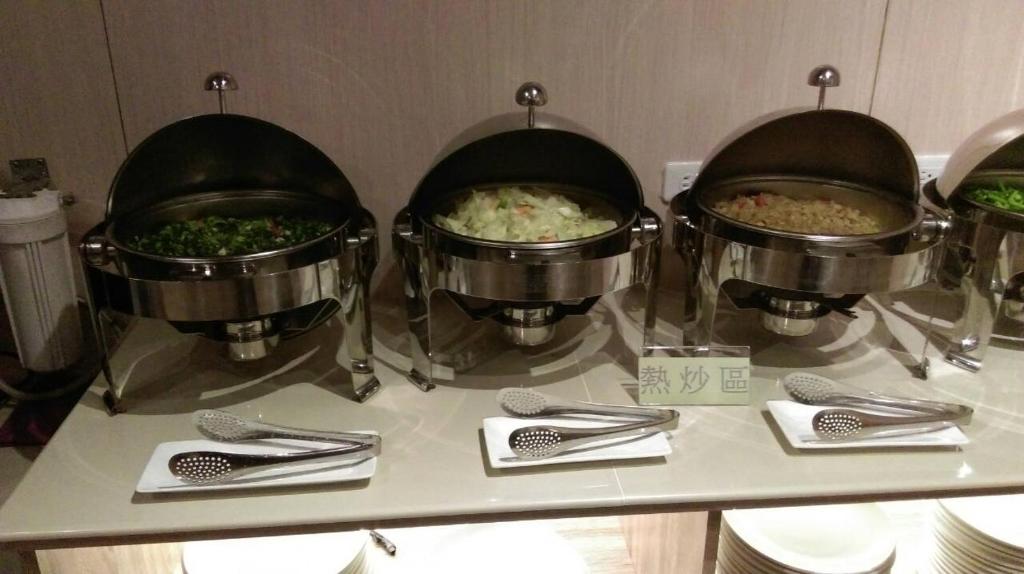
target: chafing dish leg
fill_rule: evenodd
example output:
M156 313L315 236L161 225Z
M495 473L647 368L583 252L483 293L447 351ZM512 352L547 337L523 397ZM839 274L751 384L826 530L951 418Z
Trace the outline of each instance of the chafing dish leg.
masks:
M94 331L97 341L98 350L102 355L100 359L102 376L107 381L107 388L104 392L102 398L108 414L112 416L127 411L123 399L124 386L123 381L119 382L119 378L113 368L109 360L119 339L123 335L102 309L91 312Z
M364 240L354 249L342 256L345 261L343 266L351 266L353 272L346 278L342 278L343 319L346 339L351 366L351 374L354 397L359 402L365 402L380 389L380 384L374 373L372 345L372 331L369 302L370 277L377 261L375 235Z
M692 346L705 346L711 344L714 330L714 325L721 285L717 284L708 273L701 271L697 288L694 297L695 317L687 332L684 328L684 344Z
M86 299L88 307L90 321L97 349L100 354L101 372L109 387L103 394L102 399L109 415L112 416L125 411L121 399L121 390L117 385L109 360L113 351L112 347L116 344L115 334L111 332L112 325L105 319L101 303L106 298L106 294L102 292L105 288L105 282L101 274L90 267L83 256L80 261L86 285ZM98 293L93 292L100 289Z
M423 392L431 391L435 386L432 381L433 368L431 358L429 314L429 306L431 290L424 288L424 281L421 275L420 262L422 258L420 237L412 232L407 211L403 210L396 216L392 242L397 262L402 268L404 294L409 334L410 351L412 366L406 377Z
M681 343L686 346L705 346L711 343L712 335L720 288L726 277L719 270L723 260L721 245L722 241L696 230L685 215L673 215L677 223L674 229L674 243L677 254L681 257L683 265L684 287L683 291L684 303L681 331Z
M429 307L430 293L418 289L415 294L410 296L407 290L406 303L408 318L408 326L410 334L410 344L412 363L412 367L407 376L409 380L421 390L425 392L432 390L435 386L432 381L433 365L431 354L431 345Z
M962 274L956 290L963 302L963 308L953 328L945 355L945 361L972 372L980 371L997 318L1007 310L1004 298L1005 285L1010 281L1006 274L1014 272L1007 268L1017 255L1016 245L1010 245L1008 234L1002 229L977 224L972 237L966 232L948 250L946 256L952 258L952 263ZM962 242L962 237L970 237L969 246Z
M656 335L657 315L656 311L657 293L659 286L659 261L661 254L661 241L660 236L651 244L649 260L646 264L646 272L641 282L645 290L645 304L642 345L640 356L647 356L647 350L657 345Z

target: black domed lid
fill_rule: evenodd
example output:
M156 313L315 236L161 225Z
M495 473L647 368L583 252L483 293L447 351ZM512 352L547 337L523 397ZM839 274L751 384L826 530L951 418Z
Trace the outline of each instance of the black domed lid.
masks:
M252 117L228 114L214 114L191 117L171 124L153 133L135 148L123 163L113 181L107 203L107 218L133 212L150 205L185 195L214 191L245 190L279 190L309 192L352 206L360 205L354 189L339 168L320 150L299 136L277 125Z

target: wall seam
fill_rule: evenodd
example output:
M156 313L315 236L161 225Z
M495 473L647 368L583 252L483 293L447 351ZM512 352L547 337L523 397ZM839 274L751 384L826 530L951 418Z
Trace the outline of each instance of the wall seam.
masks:
M104 0L97 0L100 9L111 76L122 137L122 142L124 147L125 155L129 152L125 121L113 58L110 35L104 3Z
M876 64L872 84L868 110L868 116L872 115L874 107L878 82L881 66L885 40L889 21L889 13L891 0L886 0L885 7L883 13L883 25L878 46L878 53L876 59Z

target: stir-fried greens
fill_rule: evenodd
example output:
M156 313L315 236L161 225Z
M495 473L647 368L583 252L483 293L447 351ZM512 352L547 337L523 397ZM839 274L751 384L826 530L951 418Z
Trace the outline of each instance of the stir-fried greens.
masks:
M438 214L434 216L434 223L453 232L477 238L500 241L521 242L540 242L578 239L600 234L613 229L617 226L616 222L585 211L578 205L564 196L541 188L502 187L496 190L473 191L458 203L453 212L446 216Z
M215 216L208 216L200 219L167 223L134 238L128 243L135 249L150 254L174 257L204 257L245 255L279 249L309 241L327 233L333 226L323 221L293 216L273 216L254 218L239 218Z
M1024 213L1024 191L1014 187L1008 186L1000 182L997 189L989 187L982 187L976 188L966 191L966 196L970 199L977 202L994 206L1001 209L1018 213Z

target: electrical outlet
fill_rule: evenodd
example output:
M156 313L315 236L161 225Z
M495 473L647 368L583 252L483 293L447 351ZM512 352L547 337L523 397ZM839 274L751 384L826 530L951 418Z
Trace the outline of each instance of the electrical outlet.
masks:
M927 155L925 156L916 156L919 171L920 183L922 186L929 181L936 179L941 175L950 155Z
M662 196L663 201L668 202L676 195L690 189L698 174L702 162L667 162L665 166ZM924 156L916 156L916 161L918 165L920 182L922 186L933 179L937 179L942 173L949 156L945 155L926 155Z
M665 166L663 185L662 199L666 202L670 201L674 196L684 191L689 190L695 180L702 162L669 162Z

